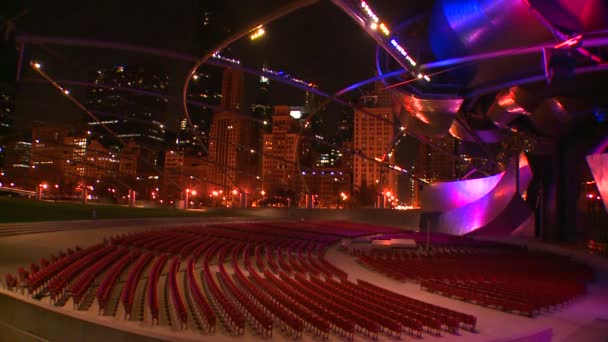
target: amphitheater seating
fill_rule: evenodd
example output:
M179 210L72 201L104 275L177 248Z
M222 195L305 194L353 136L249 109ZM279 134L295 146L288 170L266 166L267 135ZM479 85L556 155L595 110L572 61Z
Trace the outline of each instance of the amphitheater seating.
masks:
M96 293L96 297L98 304L100 313L104 310L110 293L123 270L136 258L140 255L140 250L134 250L124 255L118 262L117 262L112 266L104 276L98 288Z
M75 304L94 292L101 313L111 303L117 303L117 292L127 319L143 309L154 324L166 325L159 312L168 312L171 326L215 334L218 321L230 335L244 336L246 328L261 338L270 338L279 331L290 338L299 339L307 332L322 341L338 334L340 339L351 340L362 336L367 339L425 338L426 334L455 336L477 328L477 318L465 313L431 304L387 290L363 280L353 281L346 272L330 262L325 257L328 247L344 238L358 238L373 235L372 239L411 238L421 246L411 251L378 251L357 247L351 252L363 265L399 279L418 281L423 289L500 309L529 315L549 310L585 293L585 284L593 278L588 269L565 258L533 252L520 248L486 243L444 235L431 235L431 250L425 249L426 237L418 233L402 232L388 228L342 222L266 222L215 224L204 226L187 226L110 236L101 244L86 248L71 248L17 271L17 277L7 274L4 281L10 289L27 288L30 294L49 294L54 302L62 306L60 298L72 297ZM559 276L560 284L546 281ZM159 281L164 273L166 282Z
M13 289L17 287L18 285L18 279L13 276L9 273L8 273L6 274L5 275L5 284L8 290L9 289Z
M182 296L178 288L177 281L177 273L179 268L180 262L180 256L175 256L172 260L169 267L168 280L169 292L172 306L183 328L187 327L187 313L185 304Z
M211 333L215 332L216 320L216 315L203 294L194 274L195 257L191 257L188 261L186 272L188 288L187 294L193 303L194 310L193 310L201 325L205 326L207 332ZM196 254L197 258L200 252Z
M85 255L74 261L54 276L48 283L47 288L51 295L51 300L55 302L59 295L62 295L67 286L68 286L73 282L75 277L84 270L91 264L100 258L113 251L115 247L111 246L105 246L89 253L85 253ZM66 259L65 255L60 259ZM77 253L73 253L72 256L76 254Z
M203 268L203 278L210 298L216 310L222 317L227 329L235 336L242 336L244 333L245 323L245 319L242 314L226 296L224 292L220 290L210 270L209 264L211 260L220 247L216 245L209 249L204 257ZM224 245L219 255L221 255L227 251L228 245Z
M125 313L125 319L131 319L132 308L135 294L135 290L140 279L142 273L145 267L153 258L153 254L150 252L144 252L139 258L135 264L131 269L128 274L127 279L123 287L121 294L121 299Z
M586 283L593 279L593 274L589 267L573 261L566 257L529 251L524 248L472 240L466 238L440 235L431 235L432 249L420 248L413 250L394 250L354 249L353 253L362 264L398 280L410 280L419 282L423 289L502 310L530 316L552 309L576 297L586 293ZM384 235L376 238L390 238L407 236L417 241L422 240L422 234L412 232L398 234Z
M95 245L83 250L81 250L76 253L74 253L68 257L59 258L51 256L52 262L41 268L34 274L29 277L26 282L26 286L30 294L37 292L41 286L46 286L48 282L67 266L72 264L73 262L86 255L102 248L102 245Z
M168 258L168 254L163 254L158 256L151 269L147 285L147 301L150 314L152 318L152 322L158 324L159 320L158 291L158 285L160 274Z
M73 284L70 289L70 292L74 300L74 306L79 305L81 300L89 288L91 283L100 273L111 265L111 263L127 252L125 248L120 248L114 250L100 259L89 267L87 267Z

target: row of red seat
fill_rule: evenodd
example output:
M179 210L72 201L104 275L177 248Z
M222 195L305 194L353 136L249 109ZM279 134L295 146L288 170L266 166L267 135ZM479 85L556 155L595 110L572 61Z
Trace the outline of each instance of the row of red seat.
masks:
M208 295L215 307L222 317L223 321L226 325L227 330L231 331L233 335L240 336L244 334L245 319L241 313L225 295L220 289L215 280L211 272L209 265L219 248L223 248L220 254L225 253L230 246L223 244L215 244L205 253L203 264L203 277L207 290Z
M440 253L425 256L398 252L373 252L359 256L359 260L371 267L397 279L413 279L424 284L423 288L504 310L519 312L526 315L532 315L543 310L548 310L586 292L586 283L593 279L593 273L589 267L562 256L530 251L523 249L499 249L492 251L481 251L473 257L466 255L451 255Z
M120 275L128 265L132 263L141 253L140 251L135 249L131 251L125 255L107 271L97 290L96 294L96 298L98 303L99 311L100 312L104 311L107 300L118 279Z
M11 274L10 273L6 273L8 274L5 274L5 284L8 290L9 289L13 289L17 287L18 285L18 279Z
M315 326L317 331L323 331L327 324L331 330L335 331L339 335L350 341L354 340L355 324L351 321L334 313L330 308L326 308L315 300L301 293L290 285L274 276L269 270L264 271L265 278L268 283L267 289L274 287L288 297L293 299L297 304L301 305L307 310L319 316L321 319L312 319L308 315L309 320L305 318L308 316L300 315L306 320Z
M381 300L387 303L402 303L414 305L416 307L428 310L434 315L439 314L450 316L458 320L467 329L474 331L476 327L477 318L475 316L467 314L435 305L396 293L362 280L358 279L357 282L358 288L366 290L376 296L377 300ZM351 283L343 282L343 284L349 284Z
M248 280L239 268L238 263L235 257L233 257L233 266L235 273L234 277L237 283L244 289L244 293L249 296L252 301L256 301L266 313L266 314L274 316L276 320L293 338L298 339L302 337L303 327L302 320L287 310L279 304L273 298L266 295L263 291L259 289ZM245 256L244 259L247 259L246 247L244 251Z
M330 263L326 260L323 254L318 254L318 259L322 267L328 272L334 275L340 279L344 280L348 278L348 274L342 270Z
M316 336L322 340L327 340L329 336L330 327L328 322L317 314L315 311L310 309L306 304L295 299L276 288L272 283L258 275L258 274L251 266L247 268L248 270L253 284L270 298L274 300L276 304L288 311L293 313L297 317L301 318L306 328Z
M75 306L80 304L80 301L88 290L93 280L97 277L117 259L128 252L123 248L117 248L94 263L83 271L74 282L70 288L70 292Z
M394 302L387 302L376 296L372 295L361 289L356 285L347 281L337 282L331 279L326 279L322 285L326 287L334 293L341 296L345 299L356 303L360 306L370 309L386 317L391 317L401 324L404 330L408 330L410 334L420 338L422 334L423 323L419 318L426 321L426 317L422 317L414 310L409 310L409 308L401 306ZM432 323L427 322L426 326L430 329L435 328L434 321L429 321ZM317 279L313 278L311 280L321 285L321 281Z
M264 250L263 246L259 245L256 245L254 250L254 254L256 265L257 266L259 271L262 272L264 271L265 267L265 265L262 259L262 251Z
M62 294L65 289L79 273L86 269L86 267L107 254L112 252L116 247L112 246L105 246L85 255L69 264L52 278L47 285L47 289L50 293L52 302L56 300L58 296Z
M272 337L272 333L273 323L271 317L268 315L257 305L239 289L229 276L224 267L224 255L222 252L219 257L219 277L225 289L226 294L233 299L233 303L234 303L241 308L241 312L245 313L245 314L252 325L263 337L268 338Z
M168 279L169 293L171 300L171 304L177 315L182 327L183 328L187 327L187 313L184 301L177 284L177 273L179 269L180 261L180 256L175 256L172 260L169 267L169 271L167 275Z
M441 334L442 325L446 325L447 330L457 334L458 326L458 322L454 320L436 313L432 314L421 308L407 303L401 303L397 301L387 301L379 295L373 295L353 284L345 281L341 283L330 281L325 285L336 290L335 295L340 296L344 300L352 301L361 307L371 311L368 315L378 316L378 321L383 322L387 321L387 317L393 317L405 328L409 329L410 333L420 336L422 331L422 327L426 326L429 332L439 335Z
M159 320L159 310L158 295L157 291L158 287L158 283L161 272L168 258L168 254L161 254L155 261L149 274L147 286L147 295L148 307L152 318L152 322L158 324Z
M268 266L273 272L277 273L279 269L279 267L275 261L274 254L274 250L269 247L267 247L266 250L266 262Z
M191 302L193 302L192 307L194 308L193 312L198 319L202 326L206 328L207 332L211 333L215 332L216 320L216 315L205 297L201 291L201 288L195 278L194 271L195 257L193 256L188 261L186 272L186 277L188 285L186 293L189 297Z
M50 279L58 274L64 268L76 260L103 247L102 243L90 247L84 250L80 249L68 256L66 255L62 258L55 258L55 261L46 264L46 267L41 260L41 267L38 272L33 274L25 281L25 285L28 289L28 293L32 294L38 291L40 287L45 286Z
M154 256L152 252L144 252L139 258L135 264L131 269L128 274L127 279L123 287L121 294L121 299L122 301L126 319L130 319L131 317L133 303L136 289L144 269L153 258Z
M401 322L392 315L386 315L383 311L376 308L365 305L357 300L357 298L349 298L345 295L340 290L336 291L318 278L313 276L308 280L298 274L294 278L303 285L307 287L311 290L322 295L326 298L337 304L336 306L342 306L344 311L359 325L365 324L368 326L379 327L381 331L393 338L400 339L403 326Z
M333 294L329 293L322 289L311 286L301 275L296 274L297 281L293 279L284 273L281 273L279 278L308 297L313 299L318 303L341 317L354 323L355 330L374 340L377 340L381 325L363 313L355 311L351 303L343 302ZM398 332L402 331L399 327Z

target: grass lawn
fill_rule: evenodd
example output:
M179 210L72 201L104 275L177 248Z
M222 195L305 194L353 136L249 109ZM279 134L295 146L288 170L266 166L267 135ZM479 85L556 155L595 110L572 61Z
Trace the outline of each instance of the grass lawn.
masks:
M229 210L193 211L178 210L171 208L131 208L123 206L113 205L99 205L91 204L83 205L78 203L56 202L50 202L20 199L14 199L0 198L0 223L19 222L45 221L66 220L84 220L93 218L93 210L95 210L97 219L147 218L152 217L200 217L223 216L243 216L242 212L234 212Z

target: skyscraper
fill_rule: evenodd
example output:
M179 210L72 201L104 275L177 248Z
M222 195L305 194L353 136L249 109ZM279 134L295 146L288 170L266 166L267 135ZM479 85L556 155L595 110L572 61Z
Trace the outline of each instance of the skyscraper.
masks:
M256 155L250 151L258 148L254 138L253 129L254 125L251 119L232 112L241 109L244 89L243 72L231 69L225 69L223 74L222 89L222 99L221 104L225 110L215 112L211 123L209 149L209 177L213 183L222 185L225 189L238 187L246 191L252 187L251 180L255 179Z
M266 76L261 76L259 80L259 84L258 93L256 97L255 102L252 106L252 112L255 119L259 120L267 124L263 124L263 128L264 132L271 132L272 116L272 105L269 88L270 84L270 80Z
M86 146L87 140L85 136L72 131L71 127L65 126L51 126L39 124L32 128L31 163L36 177L44 181L48 181L52 180L59 183L65 180L74 180L85 175L85 164Z
M456 179L457 174L456 161L450 154L457 154L457 140L449 135L442 138L431 138L432 143L442 148L445 152L439 151L426 144L419 144L418 154L415 163L415 175L430 182L443 181L450 181Z
M98 116L101 122L89 121L88 124L94 136L98 138L102 144L119 149L120 145L112 135L102 127L105 126L114 132L116 136L125 142L131 139L145 146L160 146L164 144L165 138L164 122L167 114L167 99L138 93L137 90L151 91L166 94L168 90L168 77L165 73L152 72L145 70L141 67L120 65L115 67L97 70L91 78L93 82L104 86L94 87L89 90L87 107ZM120 88L132 88L136 91L127 91Z
M284 192L288 190L295 190L294 185L296 181L296 173L297 149L299 142L299 126L295 119L289 115L289 106L275 106L271 133L265 133L263 137L262 177L264 181L264 187L268 193L276 192L274 193Z
M208 153L210 128L213 115L213 111L210 107L190 106L189 113L192 124L192 126L185 117L180 120L176 142L177 149L184 151L185 155L198 156L206 156ZM216 106L220 104L222 99L221 88L221 81L222 73L214 68L202 66L192 78L188 92L188 99L204 104Z
M4 168L4 163L10 138L14 131L13 119L15 108L15 87L0 81L0 169Z
M395 119L390 107L364 107L364 110L374 115L365 114L362 110L355 110L354 137L354 149L357 153L354 157L354 161L353 184L355 189L359 189L360 194L363 198L361 200L363 204L369 204L373 202L376 194L390 194L389 196L397 193L397 178L395 174L371 159L381 160L393 164L395 156L388 151L395 136L395 129L394 125Z

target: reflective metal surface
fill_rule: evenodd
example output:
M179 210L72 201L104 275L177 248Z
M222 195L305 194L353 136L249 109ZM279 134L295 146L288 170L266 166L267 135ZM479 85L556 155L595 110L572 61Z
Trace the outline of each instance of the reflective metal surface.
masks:
M587 161L590 168L597 187L604 205L605 210L608 212L608 153L603 154L595 154L587 156Z
M439 232L458 235L462 235L470 233L491 223L510 207L514 208L518 215L522 215L521 220L527 219L529 214L521 210L521 197L520 192L527 188L532 178L532 171L524 154L522 153L517 161L513 160L508 167L507 171L502 175L494 187L482 197L463 206L445 212L440 215L435 230ZM457 187L453 184L454 193L444 193L446 202L450 198L458 196ZM514 202L514 197L518 197ZM519 176L519 182L516 180Z
M462 104L463 98L439 99L424 99L408 94L403 94L399 98L402 102L401 121L404 127L409 131L430 136L446 136L455 119L456 115Z

